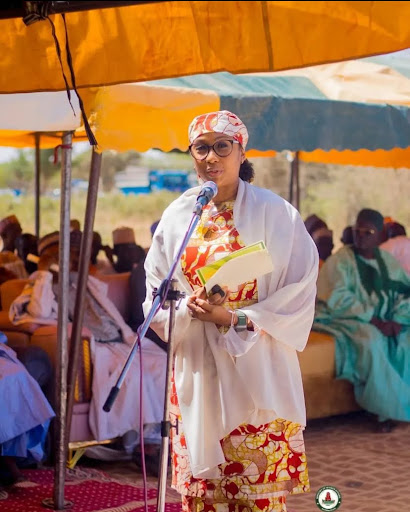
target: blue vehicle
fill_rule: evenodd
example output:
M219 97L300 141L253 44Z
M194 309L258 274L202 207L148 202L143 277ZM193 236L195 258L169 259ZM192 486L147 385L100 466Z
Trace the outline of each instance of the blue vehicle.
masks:
M175 192L183 192L192 186L189 177L189 171L159 170L153 170L149 172L149 176L150 188L152 192L156 191L167 190Z
M158 191L167 190L174 192L182 192L196 185L196 175L186 170L158 170L138 169L138 172L118 173L116 177L116 184L119 190L125 195L134 194L147 194Z

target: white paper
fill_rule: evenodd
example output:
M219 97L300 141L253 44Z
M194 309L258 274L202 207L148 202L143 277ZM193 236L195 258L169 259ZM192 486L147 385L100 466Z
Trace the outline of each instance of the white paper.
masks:
M217 284L222 287L226 286L231 291L235 291L239 285L253 280L267 273L272 272L273 266L271 258L267 250L262 250L240 256L227 262L208 280L205 286L207 293L211 290L213 286Z

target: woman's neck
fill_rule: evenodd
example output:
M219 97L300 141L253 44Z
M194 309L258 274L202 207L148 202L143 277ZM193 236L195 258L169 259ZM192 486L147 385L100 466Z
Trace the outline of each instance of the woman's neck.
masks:
M218 193L213 200L214 204L217 205L223 202L231 201L235 200L237 195L239 185L238 181L234 186L224 187L222 187L218 189Z

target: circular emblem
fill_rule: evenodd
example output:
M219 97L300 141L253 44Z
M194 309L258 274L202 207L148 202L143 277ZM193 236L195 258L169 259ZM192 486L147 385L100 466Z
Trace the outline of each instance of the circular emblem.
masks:
M316 504L318 508L322 511L332 512L338 509L341 504L342 498L340 492L335 487L329 486L324 486L319 489L316 494Z

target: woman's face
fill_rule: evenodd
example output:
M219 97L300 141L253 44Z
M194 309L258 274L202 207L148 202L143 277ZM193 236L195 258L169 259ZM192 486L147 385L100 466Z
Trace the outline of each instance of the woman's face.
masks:
M204 160L200 161L194 158L195 168L198 178L204 181L214 181L219 188L233 186L238 183L240 166L245 158L244 152L239 143L233 143L232 151L229 155L224 157L218 156L212 148L209 149L209 153ZM202 145L213 146L216 142L231 141L234 139L226 134L216 133L209 133L199 136L192 144L198 146Z
M362 250L370 250L376 248L379 244L379 240L380 234L376 227L373 223L366 221L358 221L354 227L353 225L353 239L354 245L357 249Z

